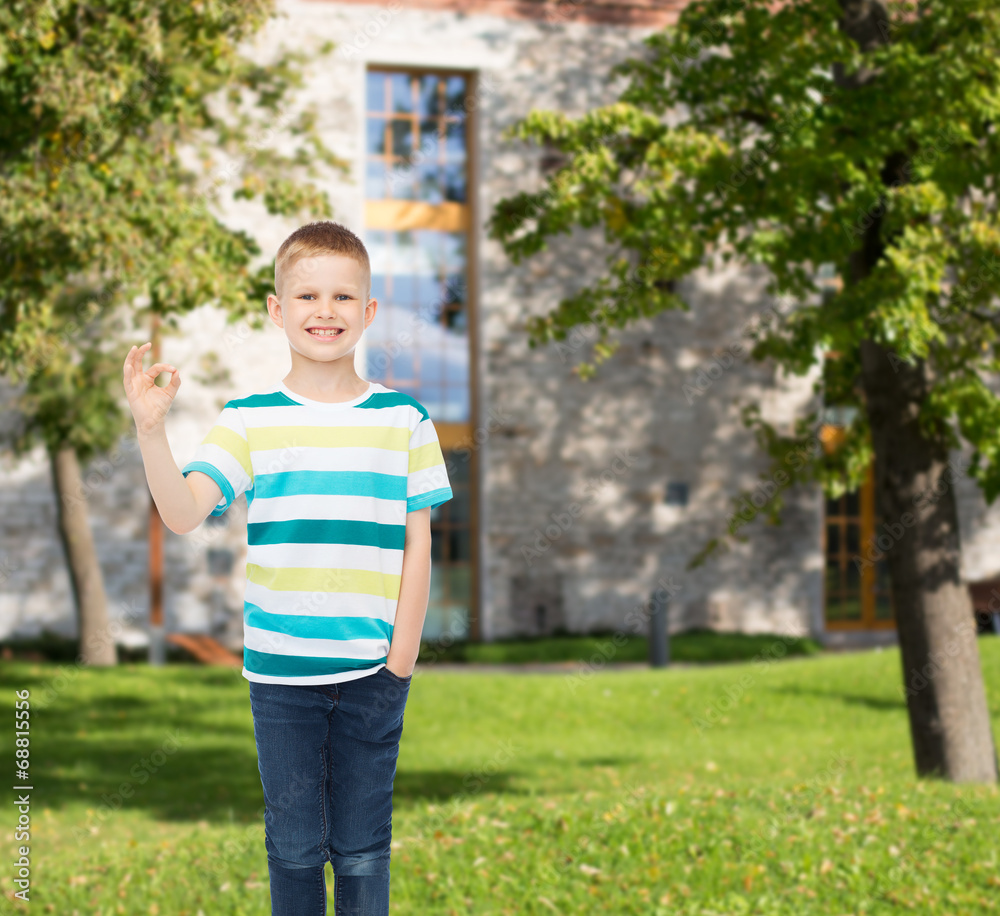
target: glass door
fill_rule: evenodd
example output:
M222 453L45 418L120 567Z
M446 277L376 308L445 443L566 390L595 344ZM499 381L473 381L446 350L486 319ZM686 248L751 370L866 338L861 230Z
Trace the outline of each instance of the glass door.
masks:
M887 562L879 547L875 511L873 467L869 467L866 481L859 489L844 494L837 499L826 499L823 547L825 559L824 608L825 623L828 630L893 628L895 624L891 603Z

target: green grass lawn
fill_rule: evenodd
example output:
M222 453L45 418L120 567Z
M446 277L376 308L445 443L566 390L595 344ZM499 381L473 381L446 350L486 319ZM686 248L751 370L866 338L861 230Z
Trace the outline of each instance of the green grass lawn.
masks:
M897 650L697 668L522 674L417 669L409 697L395 792L392 888L394 914L783 914L971 914L1000 912L1000 794L996 786L961 786L914 779ZM32 904L11 903L15 810L9 781L2 800L5 863L0 878L7 913L265 916L270 912L259 781L246 683L237 671L190 666L79 671L59 665L8 661L0 671L3 705L13 707L15 688L32 690ZM1000 639L980 639L995 730L1000 724Z
M494 664L513 664L539 662L589 661L596 667L610 661L646 662L649 658L649 643L645 636L611 631L587 635L565 634L486 642L466 641L422 643L419 660L427 665L439 662L464 662ZM669 654L673 662L725 662L751 659L762 654L772 654L775 647L789 656L819 654L823 647L813 639L762 634L725 633L708 630L691 630L670 637ZM46 630L41 636L0 641L0 652L9 650L14 658L72 663L79 656L79 641ZM127 649L118 646L119 661L143 662L149 656L146 648ZM168 662L188 662L194 659L184 650L169 643L166 647Z
M582 636L562 635L545 638L536 637L488 642L422 643L419 660L429 662L469 662L489 664L543 662L588 661L594 666L603 666L607 661L622 662L646 662L649 658L649 640L644 636L608 633ZM703 630L693 630L672 636L669 642L669 658L675 662L723 662L753 659L757 656L773 654L775 649L790 656L819 654L822 646L813 639L762 634L725 633Z

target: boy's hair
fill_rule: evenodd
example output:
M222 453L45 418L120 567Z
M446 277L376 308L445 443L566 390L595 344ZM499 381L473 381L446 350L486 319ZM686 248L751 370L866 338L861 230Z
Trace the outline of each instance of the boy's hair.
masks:
M288 236L278 250L275 260L275 292L280 296L280 280L295 262L304 257L319 256L332 254L350 257L357 261L365 271L366 279L366 301L371 289L371 269L369 256L365 246L359 237L346 227L333 221L317 221L302 226Z

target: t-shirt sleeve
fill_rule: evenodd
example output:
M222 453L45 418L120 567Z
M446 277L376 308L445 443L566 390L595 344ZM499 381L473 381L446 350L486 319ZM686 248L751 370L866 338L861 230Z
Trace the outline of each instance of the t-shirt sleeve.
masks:
M181 469L184 477L193 471L199 471L209 476L218 484L223 495L210 514L214 516L221 516L241 494L253 488L253 473L245 424L238 408L227 404L221 412L215 424L196 450L193 458Z
M425 411L421 411L419 423L411 434L409 445L409 466L407 488L407 513L426 507L434 508L453 498L453 494L443 455L434 425Z

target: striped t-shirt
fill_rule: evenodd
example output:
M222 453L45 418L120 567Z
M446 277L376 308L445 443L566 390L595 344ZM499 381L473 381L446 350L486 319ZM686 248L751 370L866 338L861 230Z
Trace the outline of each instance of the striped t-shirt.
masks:
M305 399L279 383L265 392L229 401L182 473L203 472L217 482L224 496L210 514L220 516L241 493L246 493L248 542L244 612L244 677L253 682L292 684L333 683L370 675L385 665L393 631L402 570L407 512L441 505L453 496L436 430L425 408L414 398L371 381L367 392L350 402L328 403Z

